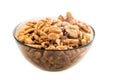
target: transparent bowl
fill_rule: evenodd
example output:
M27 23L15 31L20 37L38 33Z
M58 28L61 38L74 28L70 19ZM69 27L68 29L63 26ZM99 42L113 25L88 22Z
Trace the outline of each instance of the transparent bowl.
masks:
M60 71L65 70L69 68L79 62L81 59L87 52L91 45L93 41L95 36L95 32L94 29L90 26L93 33L93 37L91 41L87 44L83 46L79 46L78 48L63 50L44 50L37 48L32 47L25 44L19 41L16 37L19 31L25 27L21 26L24 25L24 22L21 23L14 29L13 34L14 37L18 46L18 47L25 58L31 63L37 67L43 70L52 71Z

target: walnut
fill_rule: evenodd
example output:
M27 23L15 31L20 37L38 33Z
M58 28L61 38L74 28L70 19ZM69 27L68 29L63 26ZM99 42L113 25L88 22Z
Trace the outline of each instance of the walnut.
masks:
M57 18L60 19L62 21L64 21L64 17L61 15Z
M49 33L54 33L58 34L62 32L62 30L58 27L51 26L49 29Z
M72 29L68 29L70 28L66 29L66 30L68 33L70 37L74 38L78 38L78 32L76 30Z
M27 22L26 25L32 27L38 23L34 21L31 22Z
M57 34L55 33L51 33L49 34L48 35L48 39L51 40L55 40L61 37Z

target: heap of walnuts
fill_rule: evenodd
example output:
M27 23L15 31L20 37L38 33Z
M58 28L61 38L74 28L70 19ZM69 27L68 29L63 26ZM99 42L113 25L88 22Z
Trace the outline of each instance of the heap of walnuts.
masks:
M63 15L58 16L58 18L46 18L35 21L30 21L26 22L24 26L26 26L20 31L19 32L17 36L16 36L19 41L29 46L42 49L47 50L63 50L77 48L77 47L85 45L90 42L92 38L91 35L92 37L92 32L91 28L87 24L77 20L73 18L73 17L69 11L68 13L67 11L66 16L61 16Z

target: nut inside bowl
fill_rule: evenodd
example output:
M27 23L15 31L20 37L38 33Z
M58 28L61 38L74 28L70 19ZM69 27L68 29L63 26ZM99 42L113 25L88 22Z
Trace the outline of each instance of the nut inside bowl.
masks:
M75 64L85 55L93 41L95 36L95 33L93 28L85 23L76 20L72 17L71 13L68 12L65 17L61 16L61 14L58 18L54 19L52 18L36 19L30 20L20 23L15 29L13 33L13 35L17 43L20 50L26 59L33 64L39 68L44 70L53 71L59 71L64 70L69 68Z

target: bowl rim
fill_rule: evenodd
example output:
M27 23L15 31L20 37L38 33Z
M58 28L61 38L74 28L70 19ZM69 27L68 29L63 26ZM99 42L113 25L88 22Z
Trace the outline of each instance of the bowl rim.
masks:
M70 49L60 50L49 50L37 48L30 46L26 44L25 44L17 39L15 35L16 31L16 30L19 26L21 23L20 23L14 28L13 32L13 36L17 43L18 43L24 46L35 49L42 51L64 51L75 50L81 48L87 47L87 46L91 45L95 37L95 33L96 35L95 31L91 25L89 25L89 26L93 32L93 36L91 41L85 45L74 48Z

